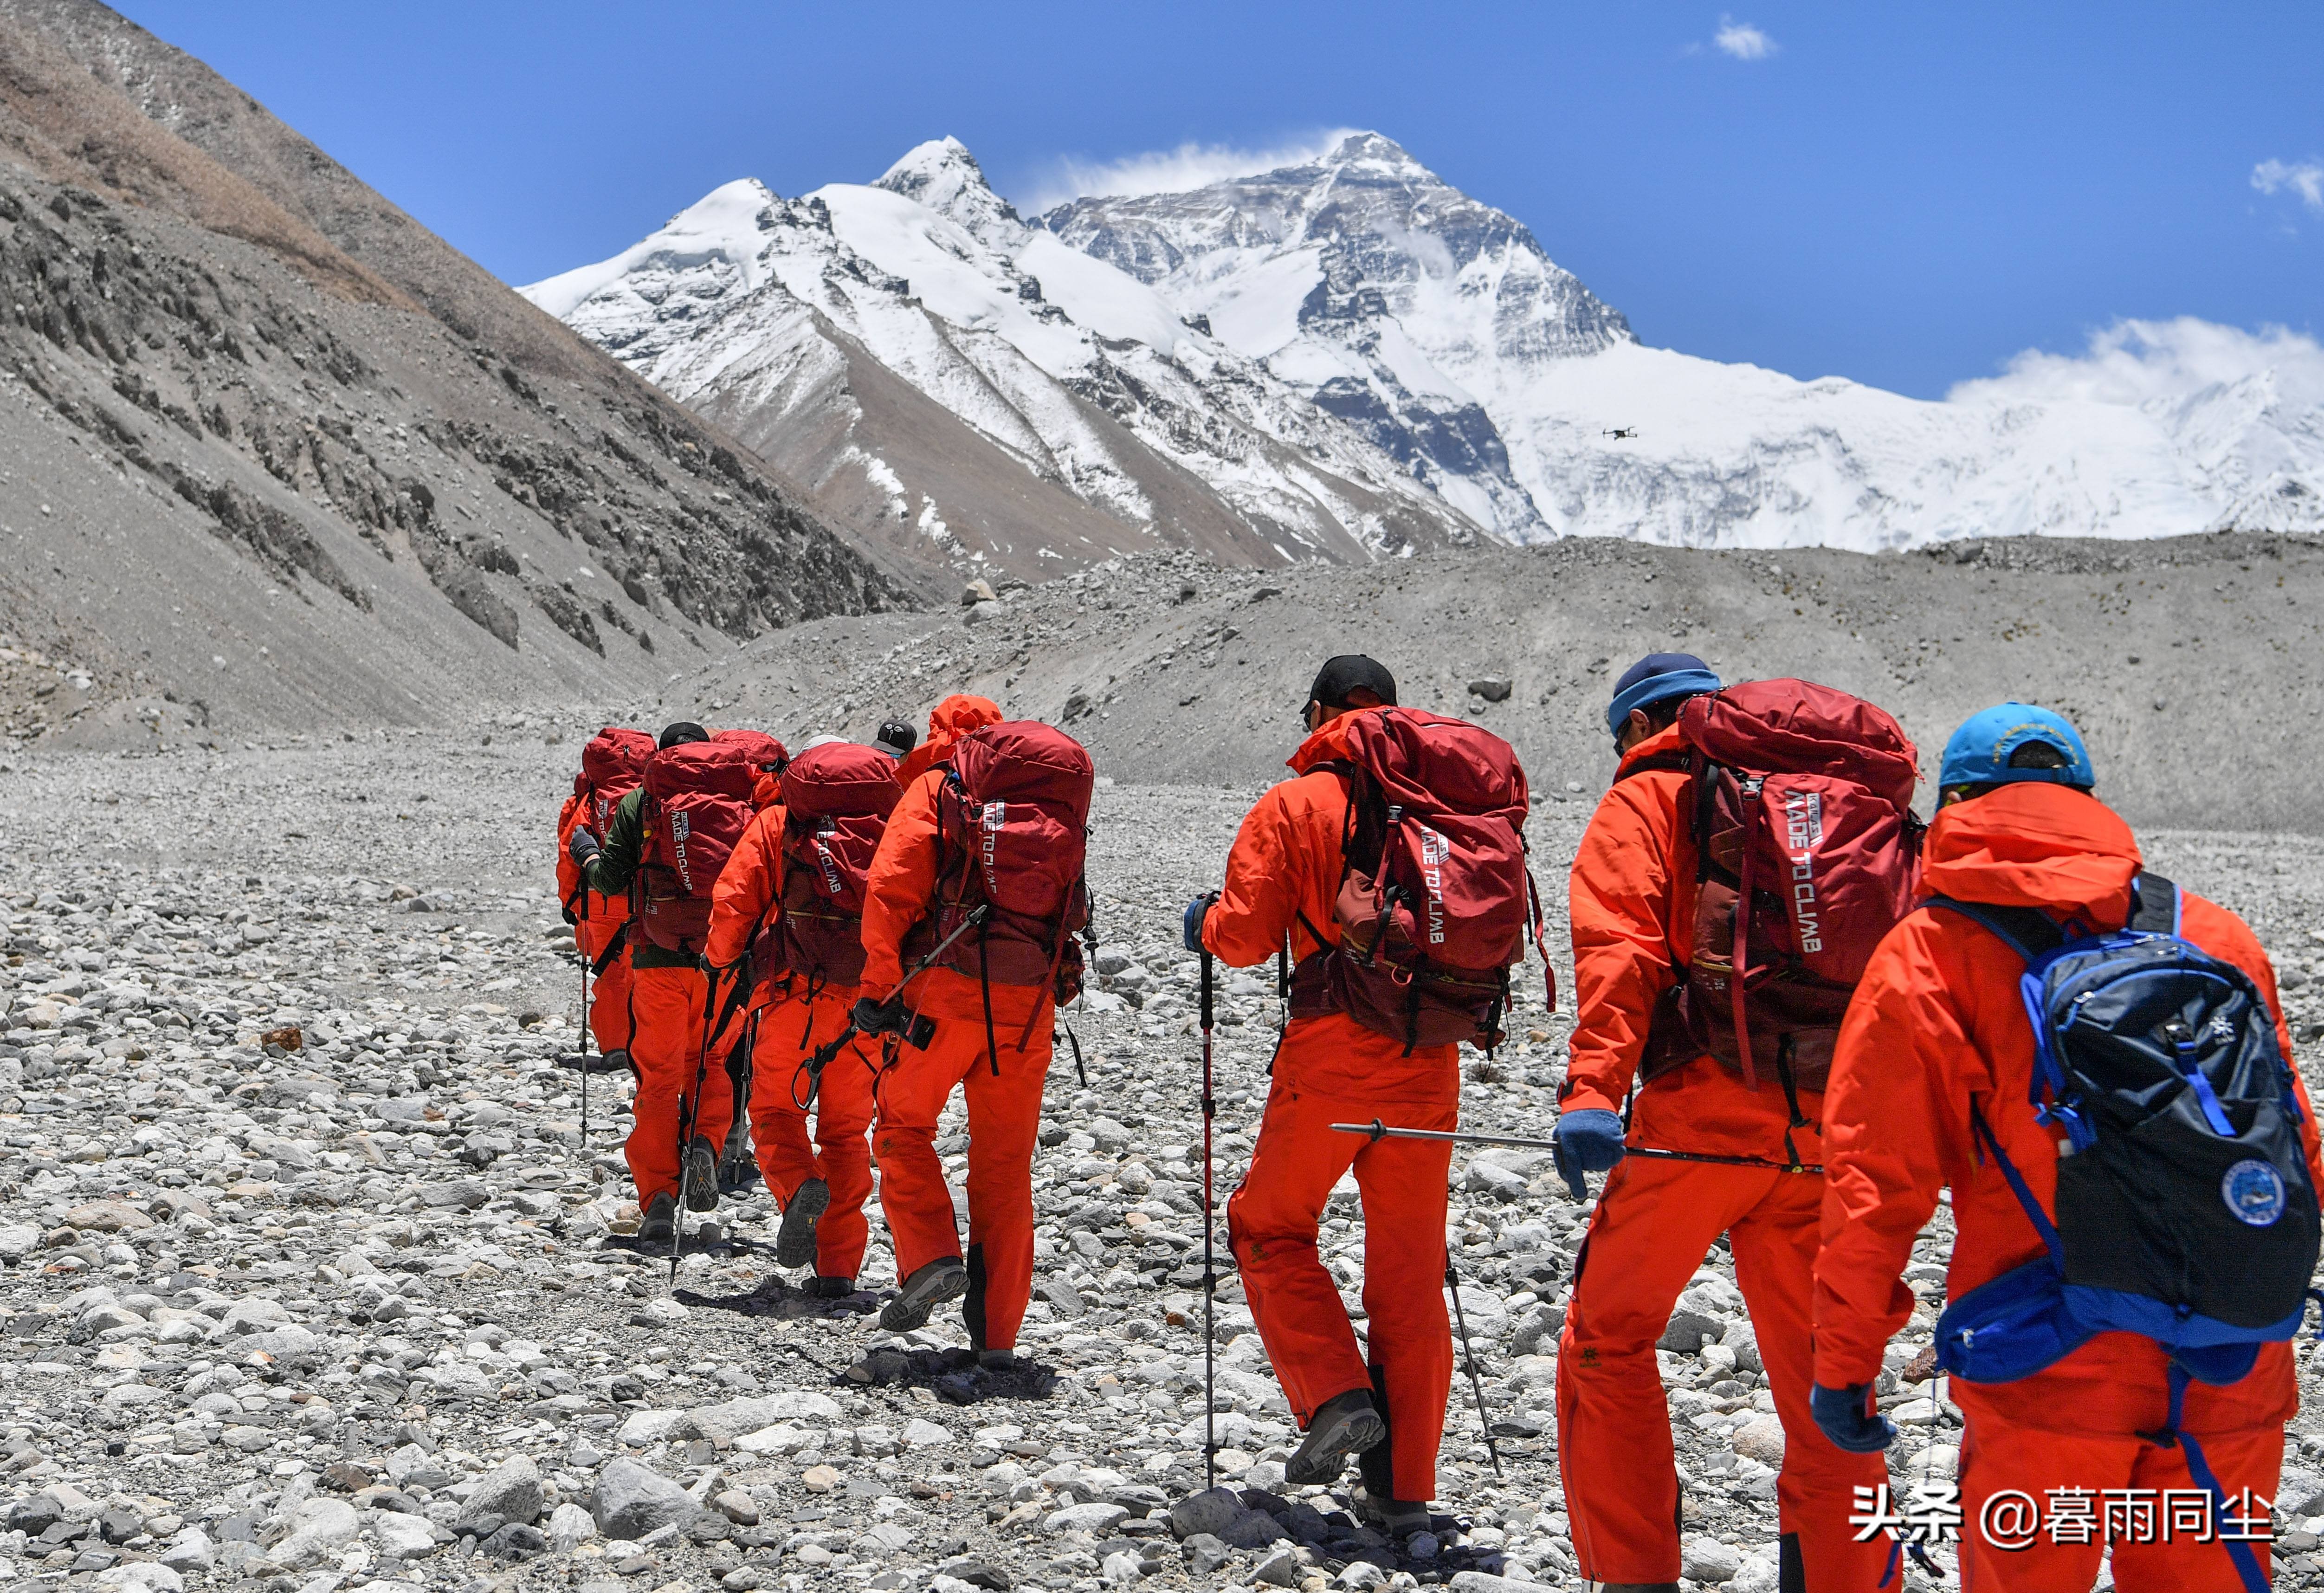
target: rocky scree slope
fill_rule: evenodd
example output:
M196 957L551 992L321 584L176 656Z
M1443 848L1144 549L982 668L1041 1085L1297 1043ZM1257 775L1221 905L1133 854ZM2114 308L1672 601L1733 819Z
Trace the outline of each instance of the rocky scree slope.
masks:
M1120 560L949 611L806 625L716 657L622 709L645 723L682 716L769 724L792 741L822 731L868 740L886 717L923 718L936 699L962 689L991 696L1010 713L1059 723L1093 747L1101 773L1124 782L1250 784L1276 779L1302 733L1296 717L1319 662L1340 652L1370 653L1397 673L1406 705L1475 718L1517 746L1539 801L1587 809L1611 778L1614 758L1602 718L1613 678L1642 653L1678 648L1705 655L1729 680L1799 675L1860 694L1896 714L1921 750L1926 781L1950 730L1972 710L2010 699L2045 703L2070 715L2091 742L2103 796L2138 824L2254 826L2324 833L2324 799L2302 774L2324 752L2324 542L2305 535L2217 535L2144 542L1987 538L1899 556L1825 551L1704 551L1582 538L1532 550L1481 550L1357 570L1225 570L1184 555Z
M0 482L0 627L93 677L74 735L127 741L202 733L209 724L405 723L456 717L481 700L563 697L654 677L653 634L689 651L707 630L742 635L817 614L894 605L908 594L814 518L761 462L537 313L199 65L96 5L60 0L1 6L0 136L12 163L0 176L0 416L12 458Z
M767 1271L775 1214L755 1193L724 1201L668 1296L663 1257L636 1253L617 1145L623 1085L600 1079L586 1144L569 1071L577 977L548 879L546 828L588 723L509 710L461 746L409 731L348 745L143 758L42 753L0 765L0 812L24 836L41 885L6 899L0 1023L0 1381L11 1388L0 1551L13 1574L119 1588L459 1588L520 1569L523 1585L791 1587L838 1577L932 1588L1451 1586L1459 1593L1572 1583L1573 1553L1553 1464L1555 1331L1586 1214L1531 1153L1456 1157L1450 1221L1465 1315L1508 1478L1493 1479L1473 1410L1457 1386L1431 1533L1392 1545L1354 1525L1343 1490L1284 1486L1292 1424L1231 1276L1214 1315L1226 1496L1199 1496L1203 1425L1195 966L1176 945L1176 907L1215 874L1250 792L1113 786L1098 793L1091 875L1103 942L1077 1029L1090 1080L1054 1066L1035 1172L1039 1265L1021 1373L1003 1382L959 1370L956 1315L899 1339L870 1325L872 1297L811 1304ZM1679 1449L1687 1576L1738 1593L1775 1587L1777 1430L1729 1256L1711 1253L1660 1345ZM2149 835L2156 866L2247 914L2281 969L2311 1079L2324 1027L2324 875L2271 836ZM1502 1055L1465 1058L1464 1123L1538 1135L1553 1121L1567 1026L1531 996ZM1900 1486L1958 1465L1959 1420L1941 1390L1905 1381L1929 1335L1949 1239L1941 1217L1915 1254L1916 1311L1882 1383L1906 1434L1891 1459ZM1256 1130L1277 1012L1265 979L1226 971L1221 1005L1218 1188L1240 1176ZM2297 1348L2307 1400L2279 1492L2279 1585L2311 1586L2324 1486L2311 1345ZM1323 1246L1360 1323L1360 1214L1351 1184L1326 1209ZM1556 879L1581 832L1580 810L1546 806L1529 825L1538 869ZM964 1124L952 1116L939 1145L958 1179ZM876 1243L864 1282L885 1284L892 1262Z
M1480 524L1469 505L1442 497L1368 436L1181 316L1146 285L1028 224L988 186L970 153L950 139L918 145L872 185L832 184L789 201L749 179L722 187L621 255L524 288L527 297L807 484L825 514L890 547L955 570L978 561L1031 579L1120 552L1177 545L1242 564L1353 559L1476 540Z

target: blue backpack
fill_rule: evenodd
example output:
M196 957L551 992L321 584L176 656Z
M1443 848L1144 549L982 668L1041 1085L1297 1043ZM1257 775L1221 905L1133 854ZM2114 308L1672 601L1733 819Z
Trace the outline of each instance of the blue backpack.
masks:
M1972 1384L2010 1383L2046 1368L2101 1331L2140 1332L2170 1354L2170 1423L2148 1440L2184 1446L2195 1481L2226 1502L2196 1443L2179 1429L2189 1381L2224 1386L2250 1374L2262 1343L2290 1339L2299 1331L2319 1255L2319 1203L2301 1139L2302 1113L2269 1005L2247 974L2180 937L2180 891L2157 875L2140 875L2130 922L2114 933L2072 932L2038 911L1933 897L1927 904L1968 917L2009 945L2027 964L2020 986L2036 1043L2030 1098L2040 1122L2061 1127L2053 1225L1973 1103L1970 1122L1981 1154L1993 1158L2043 1242L2045 1253L1950 1303L1935 1329L1938 1366ZM2228 1543L2246 1587L2265 1587L2247 1544Z

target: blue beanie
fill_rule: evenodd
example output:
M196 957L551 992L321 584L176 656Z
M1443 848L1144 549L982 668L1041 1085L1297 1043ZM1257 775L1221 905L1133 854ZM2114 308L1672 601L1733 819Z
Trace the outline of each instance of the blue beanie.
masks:
M1982 710L1963 722L1947 742L1937 783L1941 790L1960 785L2043 782L2088 788L2095 784L2089 752L2074 726L2053 711L2025 704L2010 701ZM2066 760L2062 767L2012 767L2011 757L2018 749L2037 742L2053 748Z
M1717 692L1724 683L1700 658L1686 653L1659 653L1647 655L1630 667L1618 680L1606 717L1609 731L1618 737L1631 711L1674 698Z

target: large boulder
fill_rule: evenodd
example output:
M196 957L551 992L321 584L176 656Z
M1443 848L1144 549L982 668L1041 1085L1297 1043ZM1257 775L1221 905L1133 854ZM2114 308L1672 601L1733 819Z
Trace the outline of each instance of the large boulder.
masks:
M496 1526L511 1523L530 1525L538 1520L545 1505L541 1477L531 1458L518 1454L479 1479L453 1525L455 1533L464 1534L480 1528L487 1517L495 1519Z
M635 1540L666 1524L685 1524L696 1514L699 1506L684 1488L637 1461L618 1457L605 1463L599 1472L591 1497L591 1513L600 1533L611 1540Z

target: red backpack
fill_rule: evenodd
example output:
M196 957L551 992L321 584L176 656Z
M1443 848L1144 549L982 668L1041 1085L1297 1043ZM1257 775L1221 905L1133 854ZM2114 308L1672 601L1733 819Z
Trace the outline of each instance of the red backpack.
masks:
M896 781L897 761L873 747L835 741L808 748L784 767L779 786L786 822L781 844L784 867L779 912L764 949L753 946L762 980L786 970L806 979L810 992L827 985L852 986L860 981L865 959L860 934L868 871L902 790Z
M613 811L622 799L641 783L644 765L655 750L655 737L641 730L605 726L585 745L572 794L560 815L558 875L568 917L581 922L605 915L618 920L623 910L586 890L565 847L575 829L586 827L602 846Z
M1918 883L1923 828L1909 808L1918 772L1916 749L1887 712L1845 693L1800 680L1744 682L1685 702L1678 720L1692 782L1698 888L1690 948L1654 1015L1640 1077L1644 1082L1707 1052L1756 1087L1760 1068L1773 1068L1788 1093L1824 1087L1840 1023L1876 946L1908 912Z
M742 746L715 740L683 744L656 752L645 767L641 859L632 887L632 917L650 942L662 949L699 956L706 943L715 882L753 815L752 793L757 773Z
M1537 894L1526 866L1523 828L1530 804L1526 776L1510 744L1470 722L1399 707L1356 715L1346 735L1347 759L1331 764L1350 782L1348 829L1342 841L1343 870L1334 911L1340 942L1304 959L1292 977L1291 1013L1301 1017L1343 1011L1366 1027L1415 1048L1465 1042L1484 1050L1499 1044L1510 996L1509 968L1522 959L1528 929L1538 945L1542 932ZM1554 975L1546 994L1554 1008Z
M955 743L937 800L939 860L935 909L917 925L905 948L908 959L926 954L981 904L991 909L980 929L955 942L940 962L976 978L989 990L991 984L1049 987L1061 1005L1079 993L1084 963L1073 935L1088 923L1089 900L1084 875L1088 814L1095 777L1087 750L1064 732L1037 721L1006 721L982 727Z

